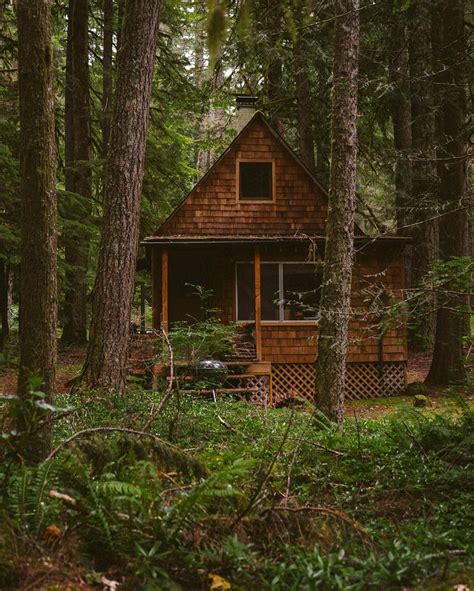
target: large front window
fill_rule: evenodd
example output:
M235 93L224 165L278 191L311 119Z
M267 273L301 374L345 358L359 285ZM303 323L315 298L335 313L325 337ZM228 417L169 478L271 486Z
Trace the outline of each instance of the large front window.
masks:
M321 287L322 273L319 266L312 263L265 262L261 264L261 321L293 321L316 320L319 316L319 306ZM237 320L246 321L255 319L255 276L253 263L237 263L236 280Z

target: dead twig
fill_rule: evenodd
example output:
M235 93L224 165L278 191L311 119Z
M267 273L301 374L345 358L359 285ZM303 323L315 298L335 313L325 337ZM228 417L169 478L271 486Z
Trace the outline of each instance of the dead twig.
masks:
M343 452L329 448L319 443L304 438L300 438L295 440L299 441L315 447L339 457L345 457L347 454ZM293 437L292 440L294 440Z
M162 329L163 338L167 346L169 354L170 372L168 387L166 392L160 401L156 409L151 409L150 415L148 419L141 429L146 432L150 427L153 422L156 418L161 412L167 403L171 396L175 382L175 377L174 354L168 336L164 330Z
M237 433L237 430L218 414L217 413L217 418L218 420L225 428L234 433ZM217 406L217 402L216 389L213 389L212 393L213 397L214 404Z
M291 461L288 469L287 484L286 490L284 498L285 505L287 505L289 500L291 485L291 477L293 469L294 464L296 460L297 455L299 451L299 446L296 446L293 452Z
M67 504L71 506L76 507L77 505L77 500L72 497L71 496L64 493L60 493L59 491L54 490L50 490L48 493L48 497L61 500Z
M418 448L425 459L429 460L428 454L421 443L412 432L409 427L405 422L401 423L407 433L408 437L413 441Z
M360 429L358 413L354 407L353 411L356 427L357 438L358 444L358 449L360 452L361 446L361 442Z
M246 507L238 514L233 523L233 528L241 521L243 517L247 515L254 505L263 487L267 481L282 450L288 439L288 437L295 413L295 410L293 409L285 432L281 442L263 478L259 484Z

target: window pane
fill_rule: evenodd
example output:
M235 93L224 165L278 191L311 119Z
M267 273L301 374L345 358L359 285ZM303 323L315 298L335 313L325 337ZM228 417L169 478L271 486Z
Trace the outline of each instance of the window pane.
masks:
M272 200L272 162L239 162L240 191L239 195L241 200Z
M294 320L315 319L319 317L319 308L321 289L322 274L320 269L316 266L311 264L283 264L283 271L284 297L284 320Z
M238 320L255 320L255 285L254 266L250 263L239 263L237 266L237 294Z
M279 302L280 298L279 291L279 264L261 264L261 320L279 320Z

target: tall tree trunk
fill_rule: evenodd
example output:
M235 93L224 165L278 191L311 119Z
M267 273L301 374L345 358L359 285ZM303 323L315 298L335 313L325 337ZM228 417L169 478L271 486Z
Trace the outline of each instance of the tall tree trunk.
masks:
M107 154L107 150L110 134L110 122L112 110L113 88L113 17L114 13L113 0L103 0L103 65L102 98L102 157L106 162Z
M328 218L327 222L322 296L320 305L321 313L316 376L315 402L327 417L341 424L343 420L344 402L345 366L348 336L348 324L350 313L356 179L357 133L357 100L359 31L358 0L336 0L336 22L335 26L333 78L334 82L332 112L332 152Z
M410 16L409 64L410 68L412 129L412 220L411 233L413 240L410 275L407 280L410 288L420 290L420 296L413 299L410 321L409 342L411 350L416 351L426 350L433 341L435 325L435 298L423 289L423 281L437 257L438 245L438 226L436 218L437 198L437 182L434 155L434 116L431 73L432 69L430 0L420 0L412 4Z
M316 176L325 188L329 187L330 165L330 139L331 135L330 128L330 111L328 107L330 103L330 88L326 77L321 76L321 70L318 76L319 80L319 90L316 108L314 127L317 131L316 136Z
M19 0L17 4L20 115L21 176L21 203L22 207L21 238L20 321L19 329L20 353L18 385L18 394L23 399L29 398L29 379L33 376L40 377L42 390L49 400L54 390L56 351L57 299L57 239L56 235L57 205L55 184L56 180L56 152L54 126L53 65L52 47L51 6L49 0ZM29 462L41 459L49 448L49 434L48 421L36 416L38 421L29 438L24 453ZM30 427L31 418L25 410L18 418L20 432Z
M10 331L9 322L9 303L10 281L10 271L8 263L5 259L0 259L0 314L2 329L1 327L0 340L0 351L2 351L4 347Z
M281 47L281 39L280 35L282 26L283 14L282 8L280 3L276 3L271 0L264 0L263 5L264 14L263 21L264 28L269 41L268 54L268 61L266 69L265 80L266 93L268 104L268 112L269 120L273 127L282 135L284 131L283 123L281 119L283 94L282 90L283 68L282 60L280 55Z
M324 57L325 53L324 48L326 44L330 42L333 34L333 21L327 23L323 24L320 30L319 42L321 49L317 54L315 66L316 70L316 87L313 91L314 100L313 113L313 128L318 131L315 133L316 153L316 176L323 186L329 188L330 164L331 136L330 122L331 118L330 103L331 105L331 66L328 60ZM331 16L327 10L324 10L321 15L323 19Z
M304 6L298 4L295 11L296 22L298 26L298 36L294 47L295 79L295 88L298 118L298 132L301 158L311 171L315 171L314 134L312 118L312 109L309 74L309 54L306 39L303 28L304 22L303 14Z
M410 86L409 61L406 28L406 11L397 10L397 4L392 0L389 5L391 22L389 48L389 73L390 81L393 87L393 95L391 103L391 116L393 128L394 146L396 154L395 172L394 176L397 231L401 236L409 231L407 226L410 220L410 204L412 188L412 168L410 160L410 155L412 147Z
M94 388L107 392L124 391L130 331L130 321L139 233L139 216L146 140L159 20L160 0L127 0L122 33L122 45L117 58L117 78L105 185L103 226L100 245L97 276L95 284L89 346L80 381L81 387Z
M440 162L441 187L440 194L442 213L440 220L440 252L442 260L448 261L454 258L468 255L466 181L466 152L465 121L466 111L464 71L466 60L466 52L464 38L464 0L441 0L435 7L439 16L438 23L441 33L441 40L440 62L443 68L437 79L440 87L441 104L439 122L441 126L440 141L437 155ZM466 376L463 352L464 316L462 309L466 303L463 297L450 295L456 291L456 285L447 284L445 293L441 294L438 303L436 336L432 363L427 381L434 384L444 385L450 382L464 380Z
M91 197L90 140L89 74L88 57L88 0L70 0L68 15L68 30L66 74L65 121L66 190L77 195L68 206L67 211L70 217L70 227L66 230L64 238L66 271L65 280L64 325L61 342L65 344L81 345L87 341L87 275L89 243L89 232L84 227L90 217Z

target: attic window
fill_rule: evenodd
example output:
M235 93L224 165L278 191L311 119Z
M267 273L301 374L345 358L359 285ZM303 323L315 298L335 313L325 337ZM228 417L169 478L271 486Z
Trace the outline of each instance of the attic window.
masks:
M246 201L269 201L273 200L273 162L238 161L239 171L239 199Z

